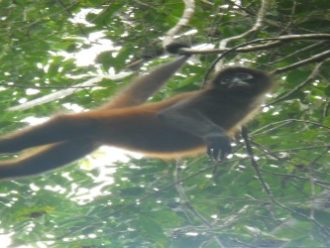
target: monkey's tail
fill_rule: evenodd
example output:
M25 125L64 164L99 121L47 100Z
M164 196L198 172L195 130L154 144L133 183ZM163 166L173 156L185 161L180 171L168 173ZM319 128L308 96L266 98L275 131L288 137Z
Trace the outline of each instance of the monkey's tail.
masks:
M74 161L95 150L98 146L94 143L87 139L74 139L76 140L66 141L62 142L45 146L36 152L25 157L14 160L10 160L0 161L0 179L7 179L26 176L38 174L43 172L57 168Z

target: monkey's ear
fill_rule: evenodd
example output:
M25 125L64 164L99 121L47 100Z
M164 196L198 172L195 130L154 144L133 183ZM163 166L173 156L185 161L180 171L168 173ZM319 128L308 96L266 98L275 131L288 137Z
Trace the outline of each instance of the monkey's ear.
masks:
M190 46L186 44L182 43L174 42L169 44L164 48L170 53L174 54L178 54L189 55L183 51L183 48L189 48Z

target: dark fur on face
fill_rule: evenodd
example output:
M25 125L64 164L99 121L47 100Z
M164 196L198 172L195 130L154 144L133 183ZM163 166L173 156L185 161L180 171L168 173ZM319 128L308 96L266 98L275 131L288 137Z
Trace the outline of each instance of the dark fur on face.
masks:
M268 91L272 87L272 83L270 77L264 72L253 69L242 67L229 67L219 72L214 78L211 83L212 86L220 90L240 91L244 91L256 94L258 94L261 92Z

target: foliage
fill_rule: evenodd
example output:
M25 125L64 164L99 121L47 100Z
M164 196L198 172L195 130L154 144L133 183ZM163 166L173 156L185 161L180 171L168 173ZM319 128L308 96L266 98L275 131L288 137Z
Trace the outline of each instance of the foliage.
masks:
M329 150L330 142L330 80L329 61L323 58L287 70L275 71L329 50L329 40L319 39L289 40L273 47L247 52L237 51L224 59L226 64L239 64L275 72L278 85L263 112L248 126L258 168L253 166L242 141L238 142L233 157L219 164L211 161L204 156L169 162L153 159L132 159L128 162L104 162L99 171L90 169L93 160L83 160L65 168L34 177L0 182L1 221L0 234L10 234L13 247L330 247L330 154ZM181 0L116 1L75 1L67 0L47 1L5 0L0 2L0 47L1 134L26 126L26 117L46 117L66 108L68 102L88 109L99 105L130 79L126 77L122 80L102 80L98 86L77 88L77 92L22 111L6 111L10 107L64 89L73 88L98 74L139 68L142 64L137 62L153 58L152 65L163 63L160 38L179 21L185 6ZM195 13L183 31L196 31L184 38L193 44L210 44L217 46L221 40L244 33L254 25L261 5L260 1L217 1L196 1ZM233 47L257 38L276 38L284 35L330 33L329 0L297 1L270 1L261 28L229 43L228 47ZM214 51L197 56L195 63L185 67L153 100L159 100L177 93L198 88L219 52ZM111 46L84 65L79 65L75 59L79 53L98 45L105 40L111 41ZM75 19L83 14L85 21Z

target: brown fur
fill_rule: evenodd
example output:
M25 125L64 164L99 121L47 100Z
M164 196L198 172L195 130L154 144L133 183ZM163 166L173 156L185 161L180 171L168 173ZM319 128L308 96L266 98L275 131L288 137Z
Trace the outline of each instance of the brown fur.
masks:
M266 75L260 72L243 68L231 68L222 72L204 89L192 92L181 94L157 103L141 104L164 83L187 58L182 58L156 69L150 74L139 79L115 98L113 102L108 104L101 108L83 113L58 116L43 124L17 132L4 138L0 139L0 153L15 152L32 147L42 147L39 151L16 160L2 161L0 165L0 178L8 178L35 174L61 166L73 161L91 152L101 145L105 144L143 153L147 156L167 159L194 155L206 151L206 141L201 137L194 135L193 130L186 131L181 128L176 128L175 124L170 124L161 120L159 113L183 102L188 111L193 110L200 113L218 126L226 130L228 135L232 135L243 125L247 122L260 106L260 99L270 89L272 84ZM245 70L255 76L255 82L245 89L237 87L230 88L227 84L221 85L221 79L238 71ZM160 81L158 85L154 82L158 77ZM154 85L148 89L150 83ZM142 88L144 92L138 92Z

